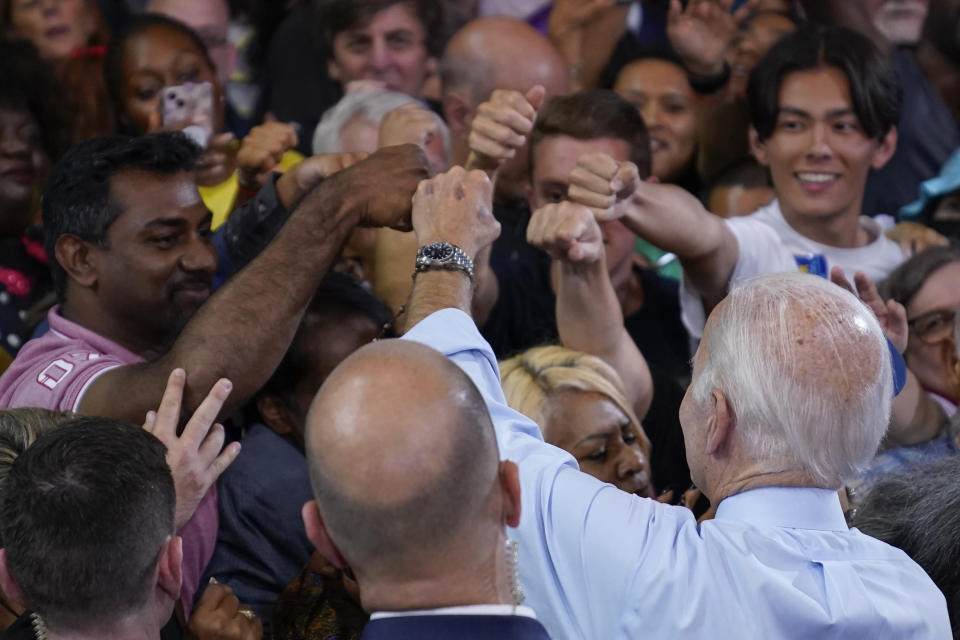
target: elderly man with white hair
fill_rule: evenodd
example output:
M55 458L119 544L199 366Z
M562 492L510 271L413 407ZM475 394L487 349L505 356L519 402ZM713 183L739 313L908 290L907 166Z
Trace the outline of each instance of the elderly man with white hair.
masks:
M407 312L407 339L419 341L445 354L469 375L485 398L498 436L501 456L519 464L523 508L519 527L511 534L519 544L520 579L530 604L553 638L950 638L951 634L944 596L917 564L901 551L847 527L836 490L874 456L888 423L893 387L890 352L877 318L854 295L821 278L799 272L760 276L739 284L711 314L694 362L693 381L680 409L690 469L698 485L717 507L716 518L698 525L690 511L629 494L580 472L569 453L544 443L536 424L505 406L494 355L470 318L471 270L421 259ZM473 247L489 221L489 189L477 188L478 176L453 169L464 181L454 192L474 205L414 212L414 227L419 241ZM417 192L431 194L435 187L426 181ZM578 242L575 231L570 234L571 252ZM578 206L562 202L545 208Z
M423 149L434 172L440 172L447 168L451 145L449 129L440 116L433 112L420 101L405 94L373 87L360 87L349 91L332 107L325 112L314 132L312 146L313 154L352 152L371 152L380 147L395 144L411 143L418 144ZM383 140L384 134L389 138L392 132L394 139Z

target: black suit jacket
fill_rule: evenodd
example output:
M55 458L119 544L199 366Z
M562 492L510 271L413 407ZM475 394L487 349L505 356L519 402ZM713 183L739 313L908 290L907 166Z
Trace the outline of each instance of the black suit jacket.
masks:
M525 616L473 615L422 615L384 618L369 621L361 634L361 640L429 640L450 638L460 640L550 640L546 630L537 620Z

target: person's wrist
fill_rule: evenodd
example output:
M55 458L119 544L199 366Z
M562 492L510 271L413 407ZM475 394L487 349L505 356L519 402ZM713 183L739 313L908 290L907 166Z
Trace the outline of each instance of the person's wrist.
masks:
M258 179L258 174L255 170L251 170L240 166L238 166L236 170L236 174L238 182L238 186L245 191L251 191L255 192L260 189L262 185Z
M731 70L728 64L724 61L716 65L699 69L694 69L687 67L687 76L689 84L694 91L702 95L709 95L715 93L727 85L730 78Z
M572 260L565 256L559 259L560 267L563 273L580 278L590 278L605 273L606 270L604 250L602 244L593 256L579 260Z
M456 247L463 251L471 260L476 260L478 254L480 250L470 239L461 237L457 234L445 233L441 233L417 234L418 245L418 249L420 249L434 243L447 243Z

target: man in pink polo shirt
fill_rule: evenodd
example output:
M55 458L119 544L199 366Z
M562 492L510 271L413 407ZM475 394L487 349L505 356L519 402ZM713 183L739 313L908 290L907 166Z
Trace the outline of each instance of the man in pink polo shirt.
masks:
M285 354L310 298L355 226L408 226L412 195L428 171L421 153L413 146L387 148L325 179L302 199L281 229L257 257L212 295L218 256L211 242L210 215L199 195L193 174L199 150L181 134L166 133L138 138L116 137L85 141L71 149L52 172L43 201L46 246L60 302L49 314L50 332L26 344L0 380L0 407L38 406L141 423L147 411L157 407L172 369L186 370L182 416L190 416L217 381L227 377L233 385L219 416L227 417L263 385ZM217 518L215 484L210 484L192 519L184 526L184 606L188 612L216 540ZM224 440L223 427L216 425L203 445L220 449ZM234 446L220 465L225 468L240 449Z

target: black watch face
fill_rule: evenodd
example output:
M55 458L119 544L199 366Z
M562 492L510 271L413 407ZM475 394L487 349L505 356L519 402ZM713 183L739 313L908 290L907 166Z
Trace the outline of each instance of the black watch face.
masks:
M454 252L453 248L451 245L444 243L434 243L424 247L423 256L432 260L445 260L451 258Z

